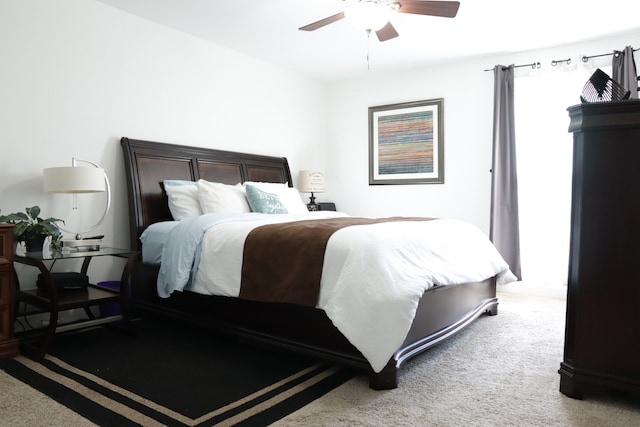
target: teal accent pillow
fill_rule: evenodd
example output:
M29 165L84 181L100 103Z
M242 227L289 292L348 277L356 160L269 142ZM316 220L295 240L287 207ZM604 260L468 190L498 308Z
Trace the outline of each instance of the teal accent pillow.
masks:
M263 191L251 185L246 185L246 189L247 199L252 211L254 212L272 214L287 214L288 211L282 204L279 197L275 194Z

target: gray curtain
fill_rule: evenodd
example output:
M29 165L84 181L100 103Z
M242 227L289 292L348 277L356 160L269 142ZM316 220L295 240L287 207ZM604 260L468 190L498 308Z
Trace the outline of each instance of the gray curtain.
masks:
M638 99L638 84L636 67L634 59L634 52L632 47L628 46L622 51L615 51L613 56L612 65L613 74L612 79L621 84L628 90L631 92L630 98L634 99Z
M493 149L491 203L490 239L508 264L514 275L521 279L521 272L520 249L517 180L514 110L514 66L505 67L497 64L494 68L494 106L493 129Z

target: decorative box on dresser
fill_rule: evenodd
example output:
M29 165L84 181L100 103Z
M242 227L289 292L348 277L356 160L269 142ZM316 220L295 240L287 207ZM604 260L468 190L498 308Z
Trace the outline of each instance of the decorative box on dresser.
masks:
M0 224L0 360L15 357L19 352L19 342L14 336L14 292L13 253L14 246L13 241L13 225L5 224Z
M568 109L570 117L569 131L573 133L573 170L570 249L564 355L559 371L561 392L571 397L582 399L587 391L619 390L640 393L640 254L640 101L622 101L610 103L576 105Z

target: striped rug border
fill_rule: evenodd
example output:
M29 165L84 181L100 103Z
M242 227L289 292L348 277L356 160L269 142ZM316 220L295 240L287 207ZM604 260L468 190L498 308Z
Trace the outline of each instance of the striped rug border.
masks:
M0 368L16 378L40 391L95 423L105 426L124 426L133 425L156 426L245 426L270 424L302 407L353 377L354 373L349 369L329 364L319 363L297 372L233 403L214 410L195 419L190 418L108 382L90 373L72 366L53 356L48 355L41 363L35 362L23 356L19 356L5 364L0 364Z

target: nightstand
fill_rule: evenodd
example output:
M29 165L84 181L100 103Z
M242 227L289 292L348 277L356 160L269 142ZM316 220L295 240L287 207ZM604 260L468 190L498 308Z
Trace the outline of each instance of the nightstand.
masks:
M322 202L317 204L319 206L318 210L323 211L336 211L336 208L335 203L327 202Z
M129 277L134 264L139 256L138 252L115 248L103 247L99 250L80 252L34 252L21 255L15 255L14 262L35 267L39 269L45 284L43 289L21 289L17 278L17 290L16 299L17 303L22 302L37 309L37 311L16 312L18 317L39 313L49 313L49 320L47 326L26 331L16 334L21 341L22 353L36 360L43 359L56 333L105 324L112 324L117 321L124 321L124 329L130 330L130 324L128 302L128 287ZM55 262L59 260L70 259L83 259L80 273L86 275L90 263L93 259L105 256L112 256L128 259L121 275L119 291L89 283L88 288L81 290L58 290L45 261ZM122 314L105 317L95 317L90 307L113 302L120 303ZM87 319L65 324L58 324L59 312L78 308L84 309Z
M18 340L14 336L14 291L13 250L13 225L1 224L0 227L0 359L5 359L14 357L19 354Z

